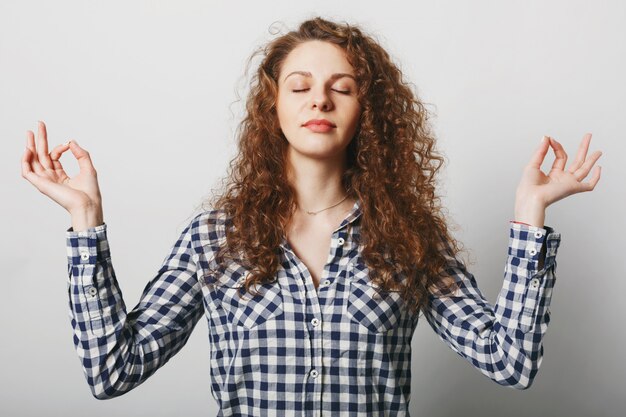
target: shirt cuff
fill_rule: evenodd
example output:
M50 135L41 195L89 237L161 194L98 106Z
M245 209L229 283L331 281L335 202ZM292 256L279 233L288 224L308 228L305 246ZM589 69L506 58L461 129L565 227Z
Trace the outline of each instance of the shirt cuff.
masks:
M510 221L510 234L508 254L514 257L523 259L527 261L529 265L529 273L531 277L538 274L542 274L554 265L561 239L561 234L554 232L553 228L549 226L540 227L518 223ZM541 269L539 269L539 258L545 256L545 258Z
M110 256L110 251L107 238L107 226L104 222L102 225L96 226L83 231L74 231L72 226L66 230L66 243L68 262L69 265L81 265L94 264L99 261L107 260Z

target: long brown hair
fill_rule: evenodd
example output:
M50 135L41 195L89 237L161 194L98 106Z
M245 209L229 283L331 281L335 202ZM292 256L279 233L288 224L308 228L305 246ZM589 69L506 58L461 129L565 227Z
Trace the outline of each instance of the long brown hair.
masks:
M248 62L258 55L262 55L262 61L253 77L246 103L246 113L237 130L238 154L230 163L226 189L204 203L224 214L227 220L226 241L215 254L214 260L221 271L229 258L242 262L251 270L244 284L246 292L254 285L272 282L281 263L280 244L296 206L296 191L287 179L285 161L288 143L279 126L276 109L279 71L286 57L294 48L304 42L315 40L330 42L341 47L355 71L362 112L355 135L347 148L347 168L342 178L342 184L349 195L360 201L362 256L370 272L370 278L384 291L398 291L414 313L423 308L429 294L453 292L457 283L446 272L455 265L460 244L450 235L439 197L435 194L436 174L445 160L435 151L435 139L428 122L429 116L424 105L402 77L402 73L379 43L356 26L345 23L340 24L318 17L302 22L298 28L278 37L253 53ZM407 277L401 283L398 276Z

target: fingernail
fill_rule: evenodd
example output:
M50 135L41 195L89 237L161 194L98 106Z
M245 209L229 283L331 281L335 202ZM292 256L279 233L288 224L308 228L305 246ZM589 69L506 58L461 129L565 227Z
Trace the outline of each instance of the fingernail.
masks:
M545 134L542 138L541 142L543 143L544 142L548 139L549 139L547 135L546 137Z
M71 140L67 141L64 145L64 146L68 146L70 144Z

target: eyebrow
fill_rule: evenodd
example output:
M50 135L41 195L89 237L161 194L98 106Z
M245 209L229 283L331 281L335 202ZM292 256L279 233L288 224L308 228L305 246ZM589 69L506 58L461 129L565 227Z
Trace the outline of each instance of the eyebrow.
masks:
M355 77L353 75L346 73L335 73L330 76L330 80L332 81L343 77L349 77L356 81ZM301 75L307 77L312 77L311 73L307 71L293 71L284 78L283 81L286 81L287 78L292 75L296 74Z

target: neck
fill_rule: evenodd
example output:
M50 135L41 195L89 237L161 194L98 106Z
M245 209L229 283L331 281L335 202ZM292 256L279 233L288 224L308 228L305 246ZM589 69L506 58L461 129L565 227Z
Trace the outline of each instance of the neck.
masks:
M308 211L319 211L336 204L346 197L347 193L343 188L341 179L345 169L345 160L311 159L292 155L288 160L288 177L297 194L296 198L299 209L304 215ZM320 212L319 215L328 215L340 211L345 205L353 205L352 199L348 198L338 205L327 210Z

